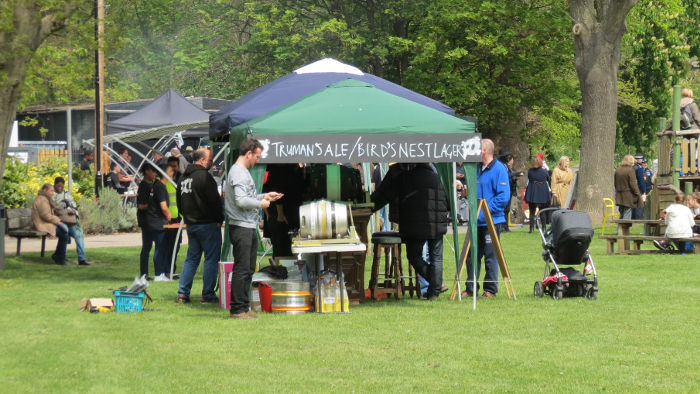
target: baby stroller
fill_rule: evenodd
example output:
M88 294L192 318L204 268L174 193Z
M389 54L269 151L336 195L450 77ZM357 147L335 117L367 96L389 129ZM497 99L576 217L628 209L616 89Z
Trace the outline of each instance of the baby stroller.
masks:
M557 300L567 297L585 297L592 300L597 299L598 291L597 273L588 248L592 239L594 232L589 215L585 212L555 208L547 208L539 211L536 217L536 225L542 238L543 248L542 256L546 263L543 281L534 282L534 297L541 297L546 294ZM585 263L583 273L572 267L561 267L565 265L577 265ZM551 217L551 226L547 229L546 218ZM550 271L550 262L553 267Z

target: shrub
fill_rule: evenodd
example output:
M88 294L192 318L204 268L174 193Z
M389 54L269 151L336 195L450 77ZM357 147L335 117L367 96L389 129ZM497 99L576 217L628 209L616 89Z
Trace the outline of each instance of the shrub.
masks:
M119 231L133 231L136 227L136 208L132 206L124 208L122 204L122 199L116 191L108 188L103 188L101 194L99 201L93 198L83 198L80 202L81 222L84 232L89 234L100 233L110 234Z
M29 207L44 183L53 183L55 177L60 176L67 179L67 163L64 157L55 156L47 158L42 164L29 163L25 164L13 157L7 157L0 196L0 202L9 208ZM83 171L76 167L73 170L73 186L72 191L74 199L78 201L83 197L94 197L94 180L90 171Z

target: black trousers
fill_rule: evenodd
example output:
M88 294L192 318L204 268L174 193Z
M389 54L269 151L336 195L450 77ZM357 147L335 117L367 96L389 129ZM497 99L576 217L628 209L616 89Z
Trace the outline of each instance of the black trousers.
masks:
M252 278L255 268L257 256L257 236L256 229L230 225L229 228L229 236L232 246L234 260L234 264L231 276L231 297L230 310L231 314L243 313L249 311L250 307L250 300L249 296Z

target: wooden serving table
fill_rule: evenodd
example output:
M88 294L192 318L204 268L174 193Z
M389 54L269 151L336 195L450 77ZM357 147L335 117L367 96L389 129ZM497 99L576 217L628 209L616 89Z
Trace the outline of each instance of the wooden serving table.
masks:
M344 299L344 289L348 290L344 280L340 280L340 274L345 279L345 275L343 270L342 257L342 253L353 252L366 252L366 245L362 243L324 243L320 241L315 244L305 240L305 244L292 244L292 253L297 254L311 254L316 255L319 259L315 261L316 271L316 286L319 287L320 273L320 267L324 262L324 257L327 261L329 256L333 253L335 254L336 275L338 276L341 287L340 291L341 299L341 312L345 312ZM348 295L351 293L348 291Z

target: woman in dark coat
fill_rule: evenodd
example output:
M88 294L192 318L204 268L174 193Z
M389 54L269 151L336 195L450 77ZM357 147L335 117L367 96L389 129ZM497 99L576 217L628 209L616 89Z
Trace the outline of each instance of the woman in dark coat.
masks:
M620 166L616 170L614 174L614 183L616 194L616 201L620 214L620 219L632 219L632 209L640 206L641 194L638 186L636 174L633 167L635 160L632 155L626 155L623 159Z
M542 166L542 160L538 157L531 158L531 167L528 171L528 183L525 195L525 201L529 207L529 221L530 227L529 232L532 234L535 222L535 214L538 209L546 208L549 204L551 200L551 190L549 185L550 179L550 174Z

